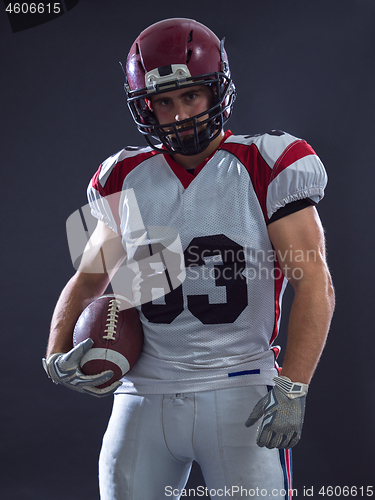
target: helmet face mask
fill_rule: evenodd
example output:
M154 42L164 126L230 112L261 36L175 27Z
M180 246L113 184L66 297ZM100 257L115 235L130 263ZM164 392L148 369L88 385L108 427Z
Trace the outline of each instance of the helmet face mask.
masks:
M138 129L152 148L163 152L167 151L171 154L193 155L202 152L221 132L224 124L229 118L236 95L235 88L230 77L229 67L223 43L209 29L193 20L185 19L169 19L152 25L141 33L134 43L129 53L126 66L127 81L125 85L128 106ZM212 95L212 105L202 113L182 121L159 125L150 105L150 100L152 96L179 89L193 87L199 85L208 85ZM203 68L216 71L204 72ZM192 134L185 134L190 129Z

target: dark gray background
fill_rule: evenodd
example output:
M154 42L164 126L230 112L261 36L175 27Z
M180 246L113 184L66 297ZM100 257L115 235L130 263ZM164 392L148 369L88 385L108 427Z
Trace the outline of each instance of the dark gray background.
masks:
M111 407L111 398L99 400L55 386L45 376L40 360L44 354L51 314L61 289L73 272L66 239L65 223L70 214L86 203L85 191L88 182L102 160L127 145L144 145L128 113L122 87L123 77L117 61L124 61L133 40L147 25L167 17L191 17L209 26L221 39L224 35L238 97L229 126L233 133L251 134L279 128L306 139L320 156L328 171L329 184L319 210L327 235L329 262L337 292L337 307L327 347L311 385L302 440L294 450L294 484L300 499L304 488L314 487L315 499L321 486L366 486L374 484L374 465L375 378L372 366L373 334L374 167L373 162L375 65L375 2L371 0L225 0L154 1L82 0L72 10L52 22L13 34L5 12L0 13L1 204L2 270L1 303L2 346L1 353L1 406L2 420L0 497L9 500L97 500L97 457ZM195 468L189 484L200 484L199 469Z

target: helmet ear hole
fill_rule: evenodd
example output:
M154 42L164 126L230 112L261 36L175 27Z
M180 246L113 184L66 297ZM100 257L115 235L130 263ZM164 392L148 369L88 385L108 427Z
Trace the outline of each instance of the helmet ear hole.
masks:
M138 119L141 123L137 123L143 127L147 127L148 131L150 131L152 126L156 124L157 122L152 109L150 105L151 104L149 100L150 99L140 98L134 102L134 108L133 108L137 115Z

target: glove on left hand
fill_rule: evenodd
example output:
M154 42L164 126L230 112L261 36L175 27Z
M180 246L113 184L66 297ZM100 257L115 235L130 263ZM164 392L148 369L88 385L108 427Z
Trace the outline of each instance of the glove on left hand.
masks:
M289 378L283 376L281 377L274 377L275 385L272 390L257 403L245 424L248 428L257 422L264 415L257 437L257 444L261 447L284 449L294 447L301 437L305 408L305 402L308 389L308 384L296 383L291 382Z

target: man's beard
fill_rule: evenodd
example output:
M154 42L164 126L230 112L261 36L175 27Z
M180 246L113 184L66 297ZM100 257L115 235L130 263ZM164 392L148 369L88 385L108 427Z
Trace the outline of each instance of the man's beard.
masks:
M178 136L180 140L178 140L175 134L170 136L170 143L173 149L180 154L191 155L198 154L206 149L210 142L211 132L211 128L206 124L202 127L198 127L198 134L193 134L195 133L180 135Z

